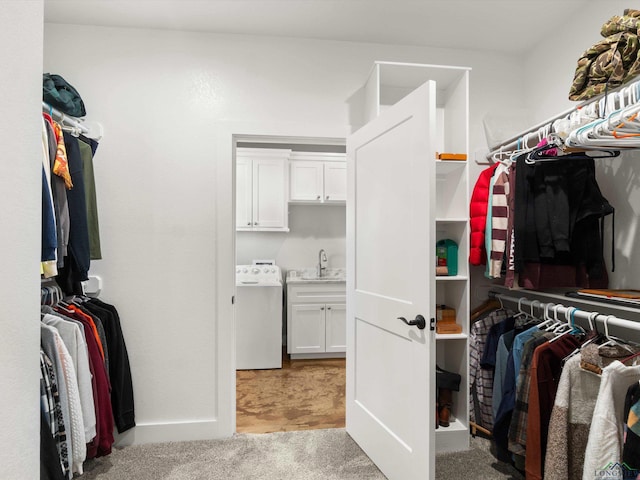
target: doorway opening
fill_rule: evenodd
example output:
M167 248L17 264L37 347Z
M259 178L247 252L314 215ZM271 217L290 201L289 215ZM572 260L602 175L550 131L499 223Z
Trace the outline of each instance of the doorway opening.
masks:
M345 424L345 353L322 344L322 353L312 337L320 319L325 329L329 312L340 322L340 305L315 302L299 303L286 294L293 284L296 296L314 282L307 280L312 271L333 274L346 268L346 202L329 190L315 196L306 191L315 182L333 178L334 170L325 175L329 167L345 167L346 140L338 138L233 135L234 192L236 284L235 318L236 332L236 431L240 433L262 433L327 428L343 428ZM292 315L306 331L299 328L292 333ZM303 340L303 346L292 345L292 337ZM297 185L297 194L291 195L292 181ZM338 281L331 284L333 288L341 286Z

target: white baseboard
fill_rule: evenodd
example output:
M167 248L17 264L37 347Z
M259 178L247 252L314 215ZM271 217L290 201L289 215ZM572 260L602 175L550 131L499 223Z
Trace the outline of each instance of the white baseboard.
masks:
M154 443L162 443L180 441L206 440L229 437L233 433L223 432L219 420L211 419L213 420L206 420L159 423L139 424L132 429L122 434L115 433L115 447L123 447L139 444Z

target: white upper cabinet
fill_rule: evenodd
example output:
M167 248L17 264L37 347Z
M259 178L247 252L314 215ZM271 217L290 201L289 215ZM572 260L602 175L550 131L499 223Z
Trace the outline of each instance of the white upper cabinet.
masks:
M340 153L292 152L290 166L290 192L289 201L299 203L346 203L346 155Z
M288 231L287 187L288 183L288 161L291 150L281 149L237 148L236 153L236 229L240 231Z
M337 202L346 202L346 185L347 181L346 172L346 163L342 162L324 162L324 201L328 203Z

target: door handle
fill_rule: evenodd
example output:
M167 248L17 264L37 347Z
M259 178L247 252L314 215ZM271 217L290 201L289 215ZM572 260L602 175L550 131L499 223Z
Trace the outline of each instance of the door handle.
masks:
M403 317L396 317L401 320L406 324L410 326L417 326L417 328L422 330L426 328L426 321L424 317L422 315L418 314L414 320L408 321Z

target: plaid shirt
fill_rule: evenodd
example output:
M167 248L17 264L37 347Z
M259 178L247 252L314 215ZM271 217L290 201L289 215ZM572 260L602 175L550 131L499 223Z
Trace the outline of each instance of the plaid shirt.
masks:
M41 391L41 400L46 414L49 418L50 428L55 440L59 455L63 473L68 477L69 471L69 462L67 446L67 436L60 402L55 370L52 362L42 349L40 355L41 379L41 384L44 388Z
M499 309L490 312L476 321L471 327L469 343L470 347L470 365L469 382L471 394L469 400L470 420L490 431L493 427L492 402L494 369L481 369L480 361L483 355L487 336L492 326L506 319L512 313L503 309Z
M509 430L509 451L517 455L525 456L526 437L528 413L528 405L530 389L530 379L531 361L536 348L545 343L555 335L545 332L535 332L532 339L527 342L524 347L519 374L517 379L516 394L516 400Z

